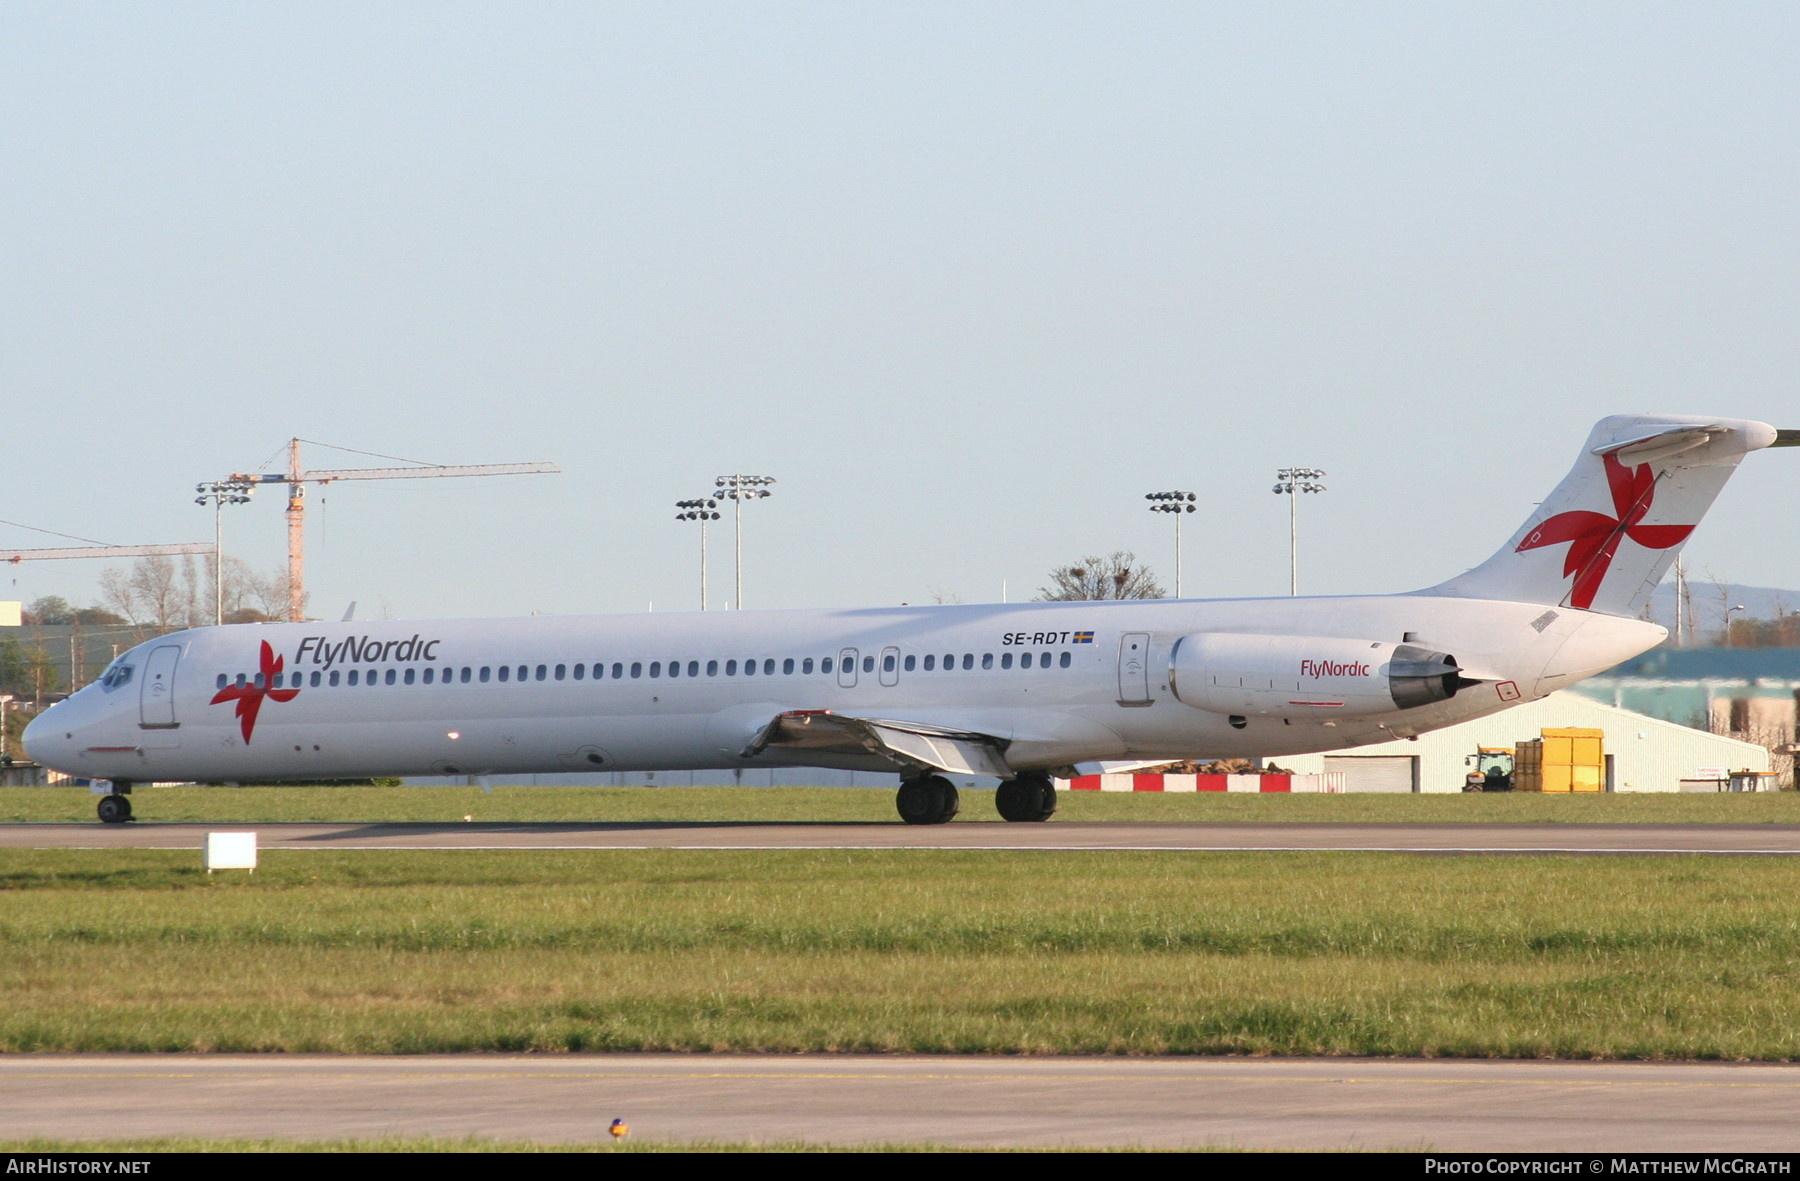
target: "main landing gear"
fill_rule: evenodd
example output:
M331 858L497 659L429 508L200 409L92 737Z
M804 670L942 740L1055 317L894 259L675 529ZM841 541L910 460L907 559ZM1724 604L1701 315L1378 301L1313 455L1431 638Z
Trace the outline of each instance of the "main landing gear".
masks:
M942 775L928 775L903 781L897 793L896 806L902 820L909 824L939 824L949 822L959 811L959 795L954 785Z
M121 824L132 820L133 816L131 803L128 794L132 785L128 783L114 781L114 793L100 797L97 806L98 819L108 824Z
M1049 776L1041 773L1027 773L1013 779L1003 781L998 786L995 799L997 810L1003 819L1010 822L1040 822L1048 820L1056 811L1057 801L1053 782Z
M943 775L928 775L902 781L895 802L900 816L905 823L921 825L946 823L957 815L959 808L959 795L954 785ZM1049 775L1039 772L1029 772L999 783L995 799L997 809L1004 820L1016 822L1040 822L1048 820L1056 811L1057 803L1053 782Z

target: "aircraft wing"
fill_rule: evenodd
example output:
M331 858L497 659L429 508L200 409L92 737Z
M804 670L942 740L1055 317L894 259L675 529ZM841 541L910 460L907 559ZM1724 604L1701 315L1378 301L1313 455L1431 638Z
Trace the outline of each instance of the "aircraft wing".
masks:
M911 721L854 717L825 710L793 710L776 715L745 748L744 757L752 757L770 748L795 749L834 754L878 754L901 764L954 773L1012 778L1014 773L1003 759L1008 740L988 734Z

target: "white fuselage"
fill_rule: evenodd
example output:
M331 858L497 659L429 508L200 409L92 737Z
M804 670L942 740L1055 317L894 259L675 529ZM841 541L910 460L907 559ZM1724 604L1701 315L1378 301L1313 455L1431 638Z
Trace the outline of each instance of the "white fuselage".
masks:
M402 622L270 624L199 628L154 639L122 655L105 677L41 714L25 735L29 753L45 765L80 776L128 781L210 781L805 765L901 770L881 753L824 753L777 746L746 752L771 719L790 711L824 711L991 735L1012 771L1058 770L1093 761L1271 756L1336 749L1422 733L1535 699L1656 645L1666 633L1652 624L1562 607L1418 595L1262 600L1088 602ZM1403 709L1381 695L1392 648L1402 643L1452 656L1466 679L1445 699ZM1261 648L1202 643L1216 636L1276 637L1266 656L1235 656L1229 668L1203 653Z

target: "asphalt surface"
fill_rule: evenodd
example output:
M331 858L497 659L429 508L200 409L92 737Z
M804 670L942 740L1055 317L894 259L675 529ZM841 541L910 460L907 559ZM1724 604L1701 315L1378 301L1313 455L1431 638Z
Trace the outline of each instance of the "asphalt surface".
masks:
M0 1059L0 1125L7 1135L93 1140L175 1136L316 1139L422 1136L558 1143L604 1143L611 1120L625 1119L637 1140L1048 1146L1371 1148L1481 1152L1673 1153L1790 1152L1800 1147L1800 1067L1508 1062L1233 1059L610 1056L279 1057L169 1056L22 1056Z
M1412 824L1052 823L1043 824L953 823L947 825L758 823L354 824L97 823L0 825L0 848L200 848L208 831L256 831L261 849L1034 849L1057 850L1302 850L1385 851L1448 854L1546 853L1623 853L1800 854L1800 825Z

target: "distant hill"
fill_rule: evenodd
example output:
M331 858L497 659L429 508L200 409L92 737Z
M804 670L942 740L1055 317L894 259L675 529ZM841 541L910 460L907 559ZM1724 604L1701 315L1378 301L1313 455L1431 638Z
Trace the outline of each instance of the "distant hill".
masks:
M1726 608L1742 605L1746 610L1733 613L1733 618L1772 619L1782 615L1800 614L1800 590L1749 586L1689 580L1689 596L1692 606L1690 618L1695 632L1689 643L1696 646L1714 642L1723 631ZM1655 591L1651 606L1652 621L1674 630L1676 593L1674 579L1670 574Z

